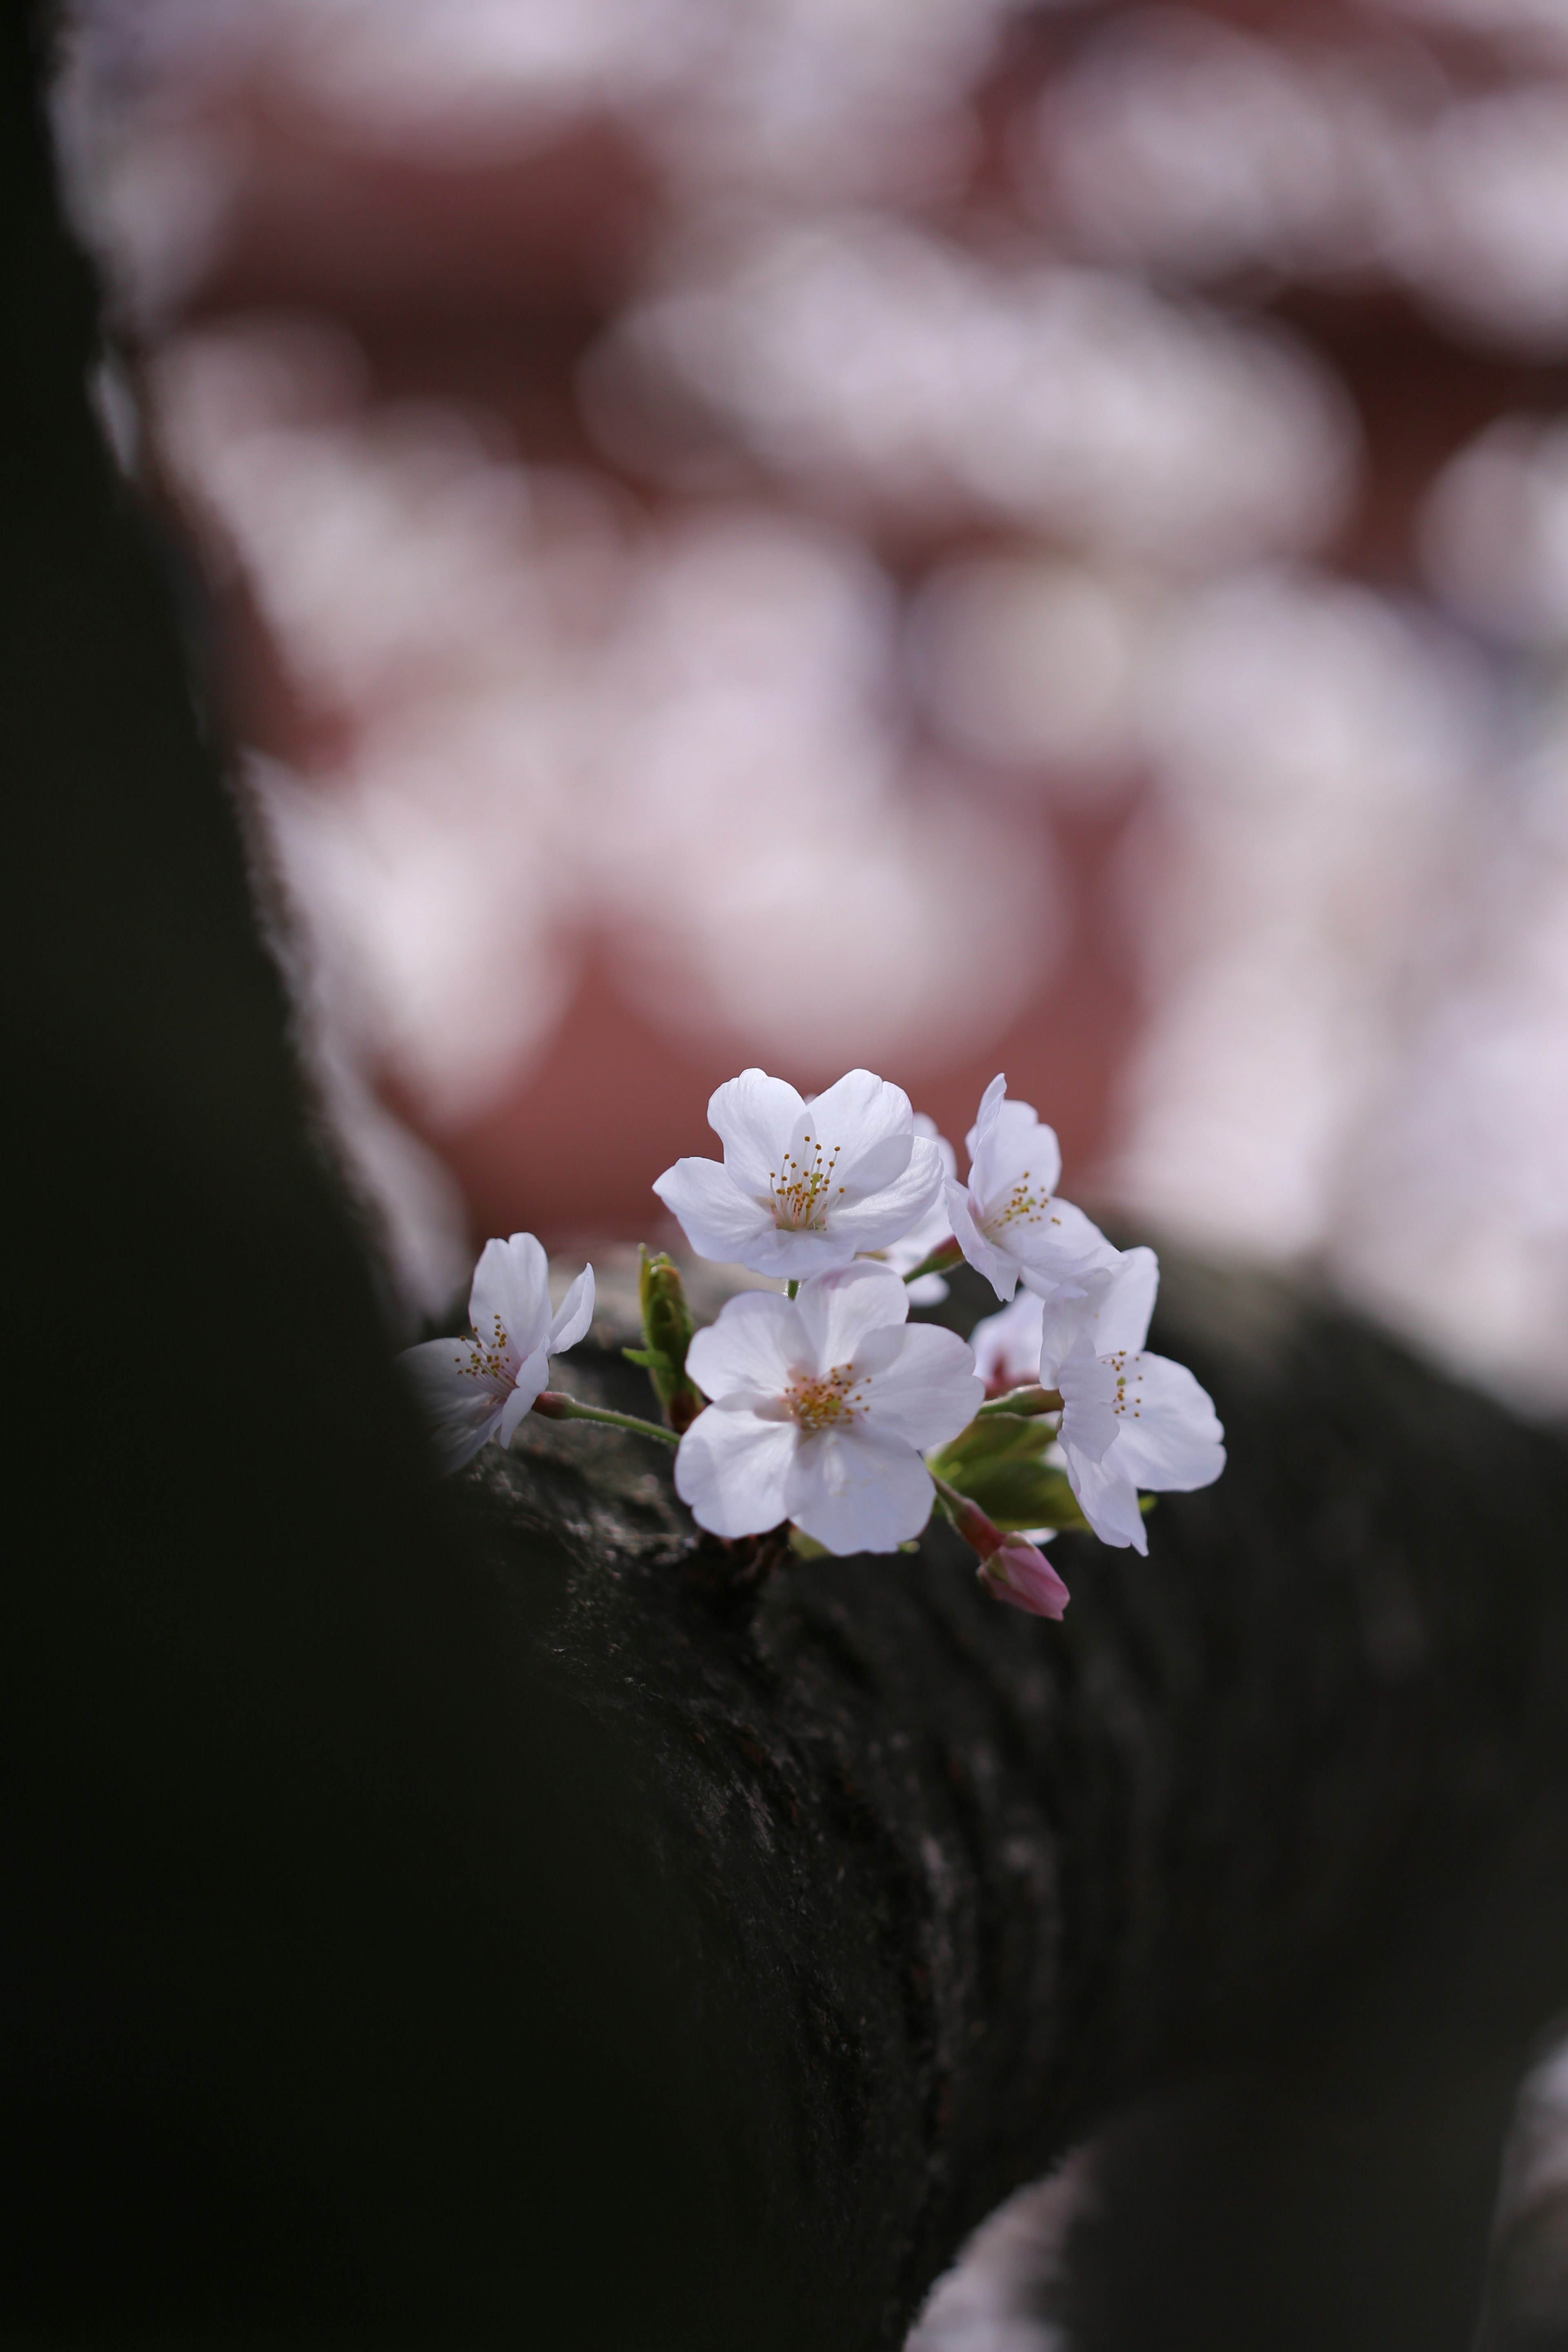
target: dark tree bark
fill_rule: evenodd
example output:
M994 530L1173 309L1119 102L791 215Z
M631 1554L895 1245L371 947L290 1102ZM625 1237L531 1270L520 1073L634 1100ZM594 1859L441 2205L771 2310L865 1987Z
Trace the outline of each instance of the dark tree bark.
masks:
M1247 2065L1325 2033L1322 1987L1376 1978L1441 2041L1458 2007L1510 2054L1562 1990L1562 1948L1531 1908L1562 1850L1565 1496L1562 1453L1334 1317L1224 1286L1172 1311L1164 1340L1211 1384L1231 1429L1232 1468L1211 1493L1161 1505L1149 1562L1063 1544L1075 1602L1060 1631L995 1608L939 1538L911 1560L790 1563L752 1590L690 1537L636 1443L548 1428L443 1493L390 1370L366 1252L318 1138L289 1050L284 994L259 946L219 758L192 701L191 593L111 474L83 393L97 341L93 288L59 231L20 16L4 34L10 300L6 691L16 832L3 935L12 978L10 1559L0 1635L6 1920L0 2005L0 2338L19 2345L363 2344L869 2347L895 2343L926 2282L989 2204L1125 2101L1218 2058ZM1408 1963L1501 1913L1486 1966L1443 1962L1444 2000Z
M572 1689L630 1748L656 1844L698 1934L701 1982L727 1985L780 2089L756 2114L796 2278L810 2288L801 2342L896 2345L930 2279L988 2209L1132 2097L1210 2068L1190 2129L1163 2137L1167 2215L1178 2175L1221 2180L1215 2109L1253 2102L1231 2168L1267 2173L1289 2065L1318 2081L1341 2051L1368 2083L1382 2060L1408 2074L1401 2114L1418 2136L1447 2067L1492 2063L1454 2184L1405 2220L1383 2182L1384 2229L1413 2228L1426 2307L1452 2312L1447 2341L1468 2343L1509 2095L1531 2034L1568 1989L1562 1747L1568 1690L1568 1466L1558 1445L1430 1375L1355 1324L1271 1287L1176 1270L1156 1342L1196 1365L1227 1421L1232 1463L1219 1486L1159 1504L1147 1561L1077 1538L1056 1547L1075 1594L1063 1628L1021 1619L979 1593L963 1547L933 1534L915 1559L794 1561L738 1591L723 1550L684 1529L648 1445L531 1423L512 1457L484 1456L466 1497L552 1686ZM1340 2196L1365 2201L1376 2137L1338 2155ZM1173 2295L1170 2244L1145 2265L1152 2326ZM1296 2230L1335 2226L1296 2180ZM1115 2161L1148 2169L1147 2129ZM1217 2232L1209 2288L1236 2259Z

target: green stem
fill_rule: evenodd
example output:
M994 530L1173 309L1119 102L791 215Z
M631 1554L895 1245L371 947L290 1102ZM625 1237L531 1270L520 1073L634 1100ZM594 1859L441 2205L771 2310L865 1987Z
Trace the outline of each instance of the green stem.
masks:
M1046 1389L1037 1383L1021 1387L979 1406L976 1418L1004 1415L1014 1417L1033 1417L1063 1410L1063 1399L1058 1391Z
M902 1276L907 1284L931 1273L946 1271L962 1261L963 1255L962 1248L955 1239L949 1238Z
M674 1446L679 1444L679 1436L668 1428L631 1415L584 1404L560 1392L544 1391L535 1400L532 1410L548 1419L584 1421L617 1428Z
M793 1301L797 1296L800 1285L798 1278L789 1278L786 1284L786 1297Z

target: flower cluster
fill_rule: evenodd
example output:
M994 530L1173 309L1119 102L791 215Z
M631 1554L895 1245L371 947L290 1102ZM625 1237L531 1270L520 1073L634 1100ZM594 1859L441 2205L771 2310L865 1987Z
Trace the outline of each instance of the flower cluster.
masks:
M505 1444L528 1410L627 1425L676 1443L675 1486L701 1528L730 1542L789 1526L795 1548L844 1555L910 1546L937 1507L980 1555L980 1580L995 1598L1032 1613L1059 1619L1068 1593L1039 1546L1055 1529L1087 1528L1106 1543L1147 1550L1142 1492L1205 1486L1224 1468L1223 1433L1210 1401L1189 1370L1144 1349L1159 1277L1151 1249L1119 1251L1057 1191L1061 1160L1054 1132L994 1079L967 1138L968 1178L959 1182L954 1152L896 1086L858 1069L813 1099L754 1068L717 1089L708 1112L723 1160L683 1158L653 1186L699 1255L736 1264L786 1286L740 1292L707 1328L694 1329L678 1274L667 1257L643 1258L644 1349L626 1352L648 1370L667 1426L587 1407L547 1390L548 1359L584 1336L594 1310L591 1267L552 1317L542 1247L530 1234L488 1244L475 1278L467 1339L431 1341L405 1354L430 1412L444 1467L457 1468L493 1435ZM942 1274L963 1259L1007 1302L964 1342L946 1328L909 1322L910 1306L946 1295Z

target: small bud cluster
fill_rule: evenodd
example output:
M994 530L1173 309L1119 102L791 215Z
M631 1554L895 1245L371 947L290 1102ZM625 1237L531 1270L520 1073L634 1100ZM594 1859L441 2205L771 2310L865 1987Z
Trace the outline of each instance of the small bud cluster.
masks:
M783 1281L784 1289L748 1289L729 1299L712 1325L698 1328L672 1260L642 1252L640 1288L644 1347L625 1353L646 1370L665 1417L659 1425L581 1405L547 1389L548 1359L583 1337L594 1310L591 1267L551 1316L542 1246L527 1234L489 1244L475 1277L468 1339L431 1341L404 1356L432 1415L444 1467L457 1468L492 1436L506 1444L526 1411L611 1423L676 1441L675 1486L700 1528L729 1541L787 1527L797 1550L843 1555L908 1548L938 1507L979 1556L979 1580L994 1597L1029 1613L1060 1619L1068 1589L1038 1547L1055 1531L1076 1528L1144 1552L1150 1493L1205 1486L1224 1468L1223 1433L1209 1399L1187 1370L1143 1348L1159 1278L1152 1250L1119 1251L1056 1190L1061 1164L1055 1133L994 1079L967 1138L969 1173L960 1183L954 1152L896 1086L857 1069L809 1101L784 1082L751 1068L716 1091L708 1111L723 1159L681 1159L653 1187L697 1254ZM966 1259L1005 1302L965 1342L945 1328L908 1322L910 1299L942 1295L942 1272Z

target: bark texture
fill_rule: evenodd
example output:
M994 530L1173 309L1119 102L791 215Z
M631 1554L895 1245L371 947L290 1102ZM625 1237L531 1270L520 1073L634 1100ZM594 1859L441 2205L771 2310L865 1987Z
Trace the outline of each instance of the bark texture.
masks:
M1147 1561L1077 1538L1056 1547L1075 1598L1061 1629L998 1608L975 1589L967 1553L943 1530L911 1559L789 1561L755 1588L735 1589L725 1553L685 1527L653 1446L528 1423L520 1451L476 1465L463 1497L546 1676L618 1728L655 1840L700 1937L704 1982L724 1985L778 2084L753 2117L811 2343L898 2344L928 2283L982 2215L1123 2103L1205 2062L1237 2063L1299 2031L1326 1984L1413 1965L1405 1943L1426 1906L1497 1901L1482 1885L1496 1839L1560 1806L1568 1653L1568 1477L1561 1448L1428 1373L1351 1321L1275 1288L1175 1269L1155 1343L1194 1363L1226 1420L1232 1464L1219 1486L1159 1504ZM1526 2033L1568 1978L1560 1940L1522 1957L1504 2031ZM1465 2252L1479 2293L1485 2203ZM635 1399L606 1362L602 1396Z

